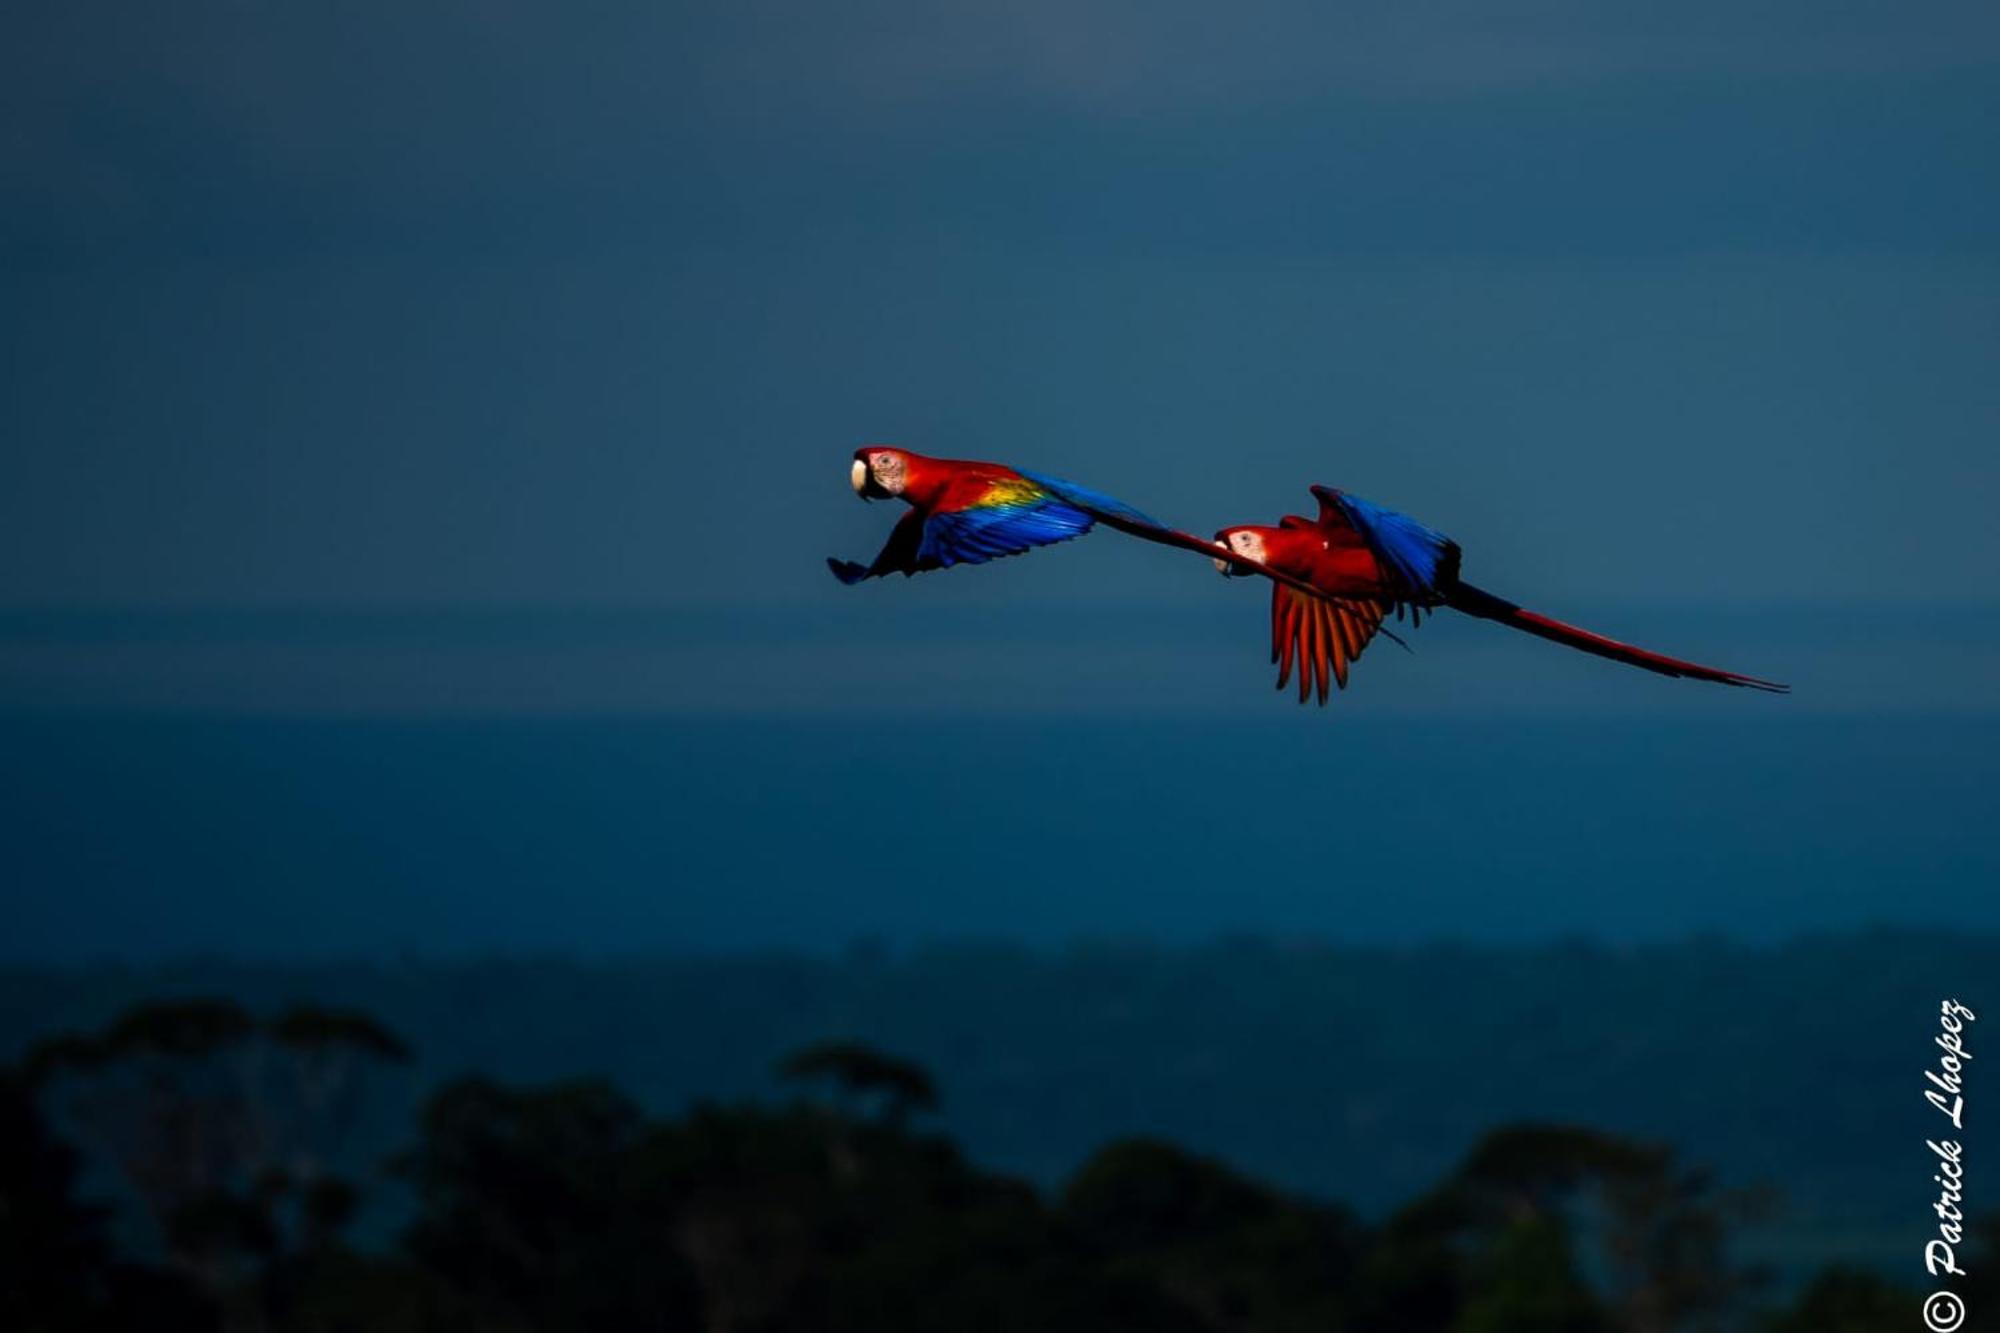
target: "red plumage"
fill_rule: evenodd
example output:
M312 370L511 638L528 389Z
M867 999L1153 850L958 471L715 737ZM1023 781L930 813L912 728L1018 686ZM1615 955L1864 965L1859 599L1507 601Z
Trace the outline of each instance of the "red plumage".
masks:
M1663 675L1779 692L1787 686L1651 652L1537 614L1461 581L1458 544L1405 516L1330 488L1313 487L1321 508L1316 520L1289 514L1275 525L1226 527L1212 541L1159 524L1121 502L1067 482L987 462L937 459L880 445L856 451L853 484L864 498L900 498L912 505L870 567L829 559L834 574L847 584L895 572L909 574L1007 556L1084 534L1097 521L1134 536L1204 554L1226 574L1258 574L1272 581L1271 654L1282 690L1297 671L1299 698L1326 701L1332 688L1345 688L1351 668L1391 615L1419 624L1424 611L1447 607L1598 656Z

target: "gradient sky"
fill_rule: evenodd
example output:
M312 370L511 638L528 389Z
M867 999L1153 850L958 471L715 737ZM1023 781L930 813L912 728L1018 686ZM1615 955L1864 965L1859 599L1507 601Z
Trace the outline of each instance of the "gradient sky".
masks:
M1312 930L1369 938L1794 931L1884 920L1993 928L1989 720L2000 713L2000 524L2000 7L1968 3L1237 5L1070 0L993 4L180 3L34 2L0 14L0 835L21 891L7 956L834 943L846 933ZM1058 472L1194 529L1273 518L1325 481L1416 514L1460 539L1475 582L1611 634L1798 685L1791 700L1659 680L1470 622L1427 625L1411 658L1380 645L1327 717L1270 698L1257 590L1227 585L1195 560L1109 536L976 571L842 590L821 557L871 555L894 514L847 493L846 455L868 439ZM856 823L857 801L914 811L908 835ZM898 855L967 861L944 890Z
M0 603L17 606L833 603L820 555L871 552L888 517L844 496L843 455L869 438L1061 471L1199 528L1293 509L1319 479L1413 510L1459 536L1494 583L1564 601L1861 602L1986 600L1996 551L2000 353L2000 12L1988 3L1423 5L1031 3L839 6L458 3L273 6L197 0L157 11L94 2L13 6L0 22L0 322L7 376L0 500ZM967 598L1173 599L1192 575L1166 558L1096 548L966 581Z

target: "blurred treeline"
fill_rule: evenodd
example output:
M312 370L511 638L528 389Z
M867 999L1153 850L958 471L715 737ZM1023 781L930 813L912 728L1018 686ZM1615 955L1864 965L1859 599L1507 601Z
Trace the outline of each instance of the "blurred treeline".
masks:
M296 1007L262 1018L229 1001L193 999L137 1006L100 1031L47 1038L0 1078L0 1306L6 1329L285 1330L990 1330L1377 1330L1449 1333L1740 1328L1825 1333L1913 1327L1919 1295L1859 1270L1833 1269L1786 1293L1737 1259L1732 1235L1772 1201L1722 1184L1666 1147L1576 1127L1526 1124L1492 1130L1435 1186L1371 1225L1340 1204L1294 1196L1163 1141L1131 1138L1101 1147L1050 1192L977 1166L925 1123L940 1095L924 1068L860 1044L833 1042L796 1049L777 1064L791 1096L780 1103L703 1104L681 1117L655 1118L603 1080L518 1088L471 1076L438 1087L397 1153L381 1161L355 1132L370 1099L392 1090L411 1054L399 1037L362 1013ZM1975 1310L1992 1307L2000 1287L1958 1288Z
M1180 945L1104 940L1053 948L961 941L902 947L858 945L841 954L714 954L284 962L211 959L0 970L0 1061L15 1057L53 1028L98 1029L127 1007L166 995L224 994L267 1014L302 996L380 1017L418 1052L413 1074L367 1106L356 1133L385 1151L442 1082L469 1071L521 1085L607 1075L644 1108L678 1111L699 1099L768 1100L789 1095L771 1076L773 1056L838 1031L921 1061L951 1093L949 1129L973 1156L1054 1191L1098 1145L1133 1132L1194 1146L1262 1177L1381 1217L1431 1186L1492 1126L1526 1120L1604 1126L1675 1145L1730 1179L1769 1181L1789 1206L1750 1238L1788 1277L1837 1258L1881 1268L1907 1262L1912 1187L1929 1179L1923 1144L1937 1117L1918 1095L1941 998L1957 993L1978 1010L1984 979L2000 975L2000 936L1862 932L1757 945L1712 938L1643 944L1423 945L1399 949L1244 937Z

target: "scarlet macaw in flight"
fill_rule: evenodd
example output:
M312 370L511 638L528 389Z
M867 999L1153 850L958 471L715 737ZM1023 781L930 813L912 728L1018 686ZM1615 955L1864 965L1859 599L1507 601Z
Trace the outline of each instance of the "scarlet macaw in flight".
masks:
M855 452L850 475L854 491L865 500L901 498L912 507L897 523L885 545L869 565L828 557L827 565L839 581L849 585L895 573L911 575L961 564L977 564L1082 536L1098 522L1138 536L1183 547L1212 557L1226 554L1220 544L1160 524L1126 503L1062 479L985 462L938 459L887 446L867 446ZM1305 594L1316 594L1312 584L1247 557L1236 557L1235 563Z
M833 559L827 564L844 584L896 572L908 575L962 563L973 564L1081 536L1098 521L1131 535L1208 555L1224 576L1261 575L1272 580L1272 661L1279 666L1278 688L1284 689L1296 665L1300 702L1315 695L1324 705L1332 683L1344 689L1350 665L1379 632L1390 613L1418 624L1424 611L1443 606L1655 673L1777 692L1790 687L1657 654L1539 615L1464 582L1459 577L1460 549L1455 542L1405 516L1325 486L1311 488L1321 505L1317 521L1290 514L1274 526L1243 525L1222 529L1212 542L1160 524L1128 505L1063 480L989 463L932 459L905 450L870 446L856 452L851 471L852 487L865 499L899 497L911 504L871 566Z
M1272 609L1273 661L1280 664L1279 688L1283 688L1295 659L1300 666L1299 697L1303 703L1314 686L1321 704L1328 698L1328 670L1343 689L1348 668L1391 611L1416 623L1424 611L1444 607L1514 628L1579 650L1660 674L1783 693L1788 686L1682 660L1629 645L1530 611L1460 579L1461 548L1454 541L1408 517L1329 487L1313 486L1320 508L1316 521L1289 514L1274 527L1246 525L1221 529L1215 540L1226 549L1214 559L1224 575L1241 575L1263 565L1311 585L1318 597L1307 597L1292 583L1274 585ZM1180 546L1184 534L1132 530L1138 535Z
M844 585L893 573L908 575L960 564L976 564L1084 535L1099 521L1170 532L1128 505L1068 482L991 463L936 459L900 449L872 445L856 451L851 469L851 486L864 499L902 498L910 507L870 566L829 557L828 566Z

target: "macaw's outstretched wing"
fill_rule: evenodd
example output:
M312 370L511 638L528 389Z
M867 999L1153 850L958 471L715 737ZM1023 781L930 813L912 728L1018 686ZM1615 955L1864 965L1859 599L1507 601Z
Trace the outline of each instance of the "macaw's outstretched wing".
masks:
M938 567L980 563L1080 537L1090 531L1094 520L1089 513L1064 501L1033 482L1009 479L991 484L983 497L962 507L932 512L925 521L917 558Z
M1405 599L1416 605L1436 605L1458 581L1461 548L1446 536L1404 515L1333 488L1317 485L1310 489L1320 503L1320 525L1346 527L1360 536L1386 574L1399 584Z
M1280 666L1276 688L1283 691L1296 665L1298 673L1298 699L1303 704L1316 691L1318 702L1324 706L1329 696L1329 678L1344 690L1350 667L1381 628L1388 607L1379 602L1305 595L1283 585L1274 585L1272 599L1272 661Z
M913 574L965 564L978 564L1079 537L1090 531L1096 520L1094 511L1068 499L1064 489L1107 506L1107 510L1149 522L1143 514L1095 492L1035 476L997 468L948 492L945 501L932 511L910 510L897 525L871 566L829 558L828 565L837 578L848 585L890 573Z
M828 567L840 582L850 586L869 578L881 577L891 573L909 575L938 567L936 563L922 563L918 555L923 539L924 515L913 509L906 512L893 527L886 543L870 565L831 557L827 558Z
M1103 493L1067 480L1031 471L1019 470L1019 474L1054 497L1108 523L1127 523L1137 526L1159 529L1164 526L1138 509Z

